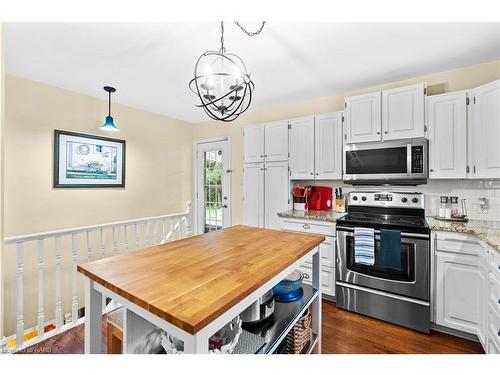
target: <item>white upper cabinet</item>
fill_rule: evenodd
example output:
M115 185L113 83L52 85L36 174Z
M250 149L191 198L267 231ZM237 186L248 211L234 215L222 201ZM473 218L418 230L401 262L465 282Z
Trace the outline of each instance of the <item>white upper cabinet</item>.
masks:
M351 143L375 141L381 140L381 92L372 93L358 96L349 97L345 99L345 125L346 143Z
M244 162L248 163L249 162L264 162L264 125L255 126L244 128Z
M295 179L310 179L314 178L314 116L290 120L291 127L290 134L290 167L291 173L290 178Z
M244 208L245 224L251 226L260 227L264 227L264 163L253 163L255 164L246 163L244 167Z
M488 84L478 87L471 91L471 96L469 123L469 164L470 170L469 177L474 178L500 178L500 79Z
M323 114L315 116L315 179L342 179L342 112L334 112L336 113Z
M277 214L284 211L288 210L290 189L289 180L288 161L283 162L274 162L265 164L264 170L265 190L265 228L280 229L280 219Z
M264 129L265 137L264 148L264 152L265 162L288 161L288 121L279 121L271 123L265 125Z
M436 179L466 178L467 174L466 170L467 164L466 149L467 151L467 93L464 91L453 93L430 96L427 99L428 116L429 158L429 178Z
M388 140L403 139L407 138L424 137L425 133L424 115L425 111L424 106L425 99L424 91L425 87L423 83L414 85L396 88L382 91L382 140Z

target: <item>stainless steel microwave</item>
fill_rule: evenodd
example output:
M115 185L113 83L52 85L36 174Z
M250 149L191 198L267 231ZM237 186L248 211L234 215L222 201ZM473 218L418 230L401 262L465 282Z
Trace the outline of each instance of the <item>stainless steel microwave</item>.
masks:
M369 143L348 144L344 146L343 168L344 170L344 182L351 184L390 184L413 185L423 184L427 182L428 174L428 141L425 139L411 139L407 140L403 140Z

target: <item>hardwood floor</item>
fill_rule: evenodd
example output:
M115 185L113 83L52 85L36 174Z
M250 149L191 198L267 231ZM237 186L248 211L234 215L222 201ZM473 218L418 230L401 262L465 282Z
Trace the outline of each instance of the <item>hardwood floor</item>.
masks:
M322 353L349 354L472 354L485 353L479 343L434 331L429 334L425 334L358 314L339 309L331 302L323 301L322 308L323 319L322 330L323 336Z
M480 344L475 342L442 333L432 331L429 335L421 333L364 316L339 309L331 302L323 301L322 307L323 315L322 331L323 335L322 350L323 354L395 354L475 354L484 353ZM84 327L81 325L29 348L26 353L79 354L84 352ZM106 353L106 325L103 323L103 349Z

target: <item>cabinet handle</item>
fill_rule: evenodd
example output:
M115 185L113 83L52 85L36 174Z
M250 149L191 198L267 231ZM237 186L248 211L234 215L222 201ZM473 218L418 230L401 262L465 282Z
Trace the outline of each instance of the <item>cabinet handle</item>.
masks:
M315 174L311 172L310 175L314 175Z
M304 277L304 279L309 279L310 277L310 275L305 273L303 273Z
M380 131L376 131L378 132L375 134L380 135Z
M263 156L268 157L267 153L266 155Z
M303 226L303 229L310 229L310 225L306 224L303 224L302 228Z
M429 169L430 172L433 172L435 170L433 169Z
M319 175L319 173L316 173L316 175Z
M388 131L384 131L384 134L388 134Z
M260 155L261 158L265 157L263 156L265 155Z

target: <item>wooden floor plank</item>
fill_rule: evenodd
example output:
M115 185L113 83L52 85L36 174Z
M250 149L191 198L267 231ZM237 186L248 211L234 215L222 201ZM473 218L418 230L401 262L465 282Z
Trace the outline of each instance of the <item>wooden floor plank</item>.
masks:
M322 309L323 317L322 333L323 331L322 348L323 354L476 354L485 353L479 343L438 332L433 331L428 335L368 317L339 309L331 302L323 301ZM79 354L84 352L84 326L81 325L29 348L28 353ZM103 350L106 351L106 325L103 320Z

